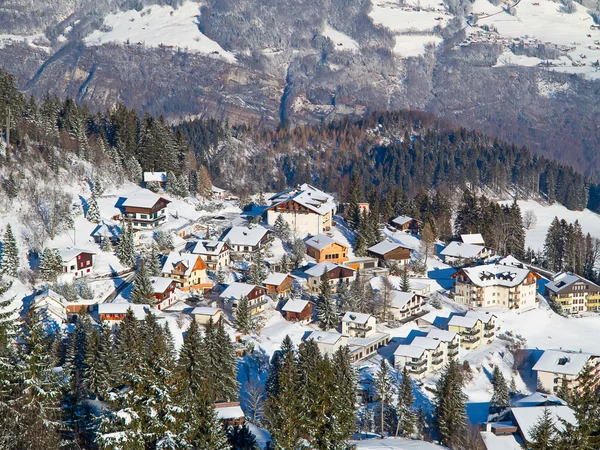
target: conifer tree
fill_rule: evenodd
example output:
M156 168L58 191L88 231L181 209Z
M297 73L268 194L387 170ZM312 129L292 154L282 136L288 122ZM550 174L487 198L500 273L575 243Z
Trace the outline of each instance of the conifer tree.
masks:
M325 269L321 276L319 297L317 303L317 315L321 324L321 327L326 330L333 328L339 323L339 318L336 306L334 300L328 274Z
M234 317L235 328L241 333L246 334L250 334L254 329L254 321L252 317L248 299L247 296L243 296L238 302L237 306L235 310Z
M88 201L88 207L86 217L89 221L95 223L99 223L101 219L100 211L97 203L96 194L94 190L92 190L92 194Z
M93 335L94 344L87 348L85 360L85 384L87 392L95 398L104 400L115 382L117 374L117 362L114 356L114 349L112 336L112 332L106 323L102 322L99 329L94 330Z
M183 341L178 360L177 372L182 381L180 385L180 395L184 398L183 402L200 395L204 384L204 359L202 353L202 341L197 322L193 320L184 336Z
M288 242L290 238L291 232L289 223L284 219L281 213L280 213L277 218L274 224L274 231L276 236L284 242Z
M44 279L50 281L55 280L58 273L60 273L62 268L62 259L58 250L58 249L45 248L40 258L40 271Z
M379 398L378 401L378 427L383 438L390 422L392 407L393 381L387 361L383 359L374 380L374 384Z
M4 236L2 244L2 250L1 265L2 273L12 277L16 277L20 266L19 253L17 243L10 224L8 224Z
M531 428L529 434L531 438L531 442L528 442L528 448L532 450L555 450L557 434L555 423L552 417L552 414L549 409L545 407L542 414Z
M349 286L347 282L343 280L341 280L338 285L337 292L338 304L338 308L341 314L350 311L355 311L353 301L352 295L349 289Z
M117 250L117 255L120 261L124 266L128 267L132 267L135 265L136 259L133 231L131 224L129 223L125 228L120 240Z
M408 270L406 267L402 269L401 273L400 290L403 292L411 292L411 290L410 279Z
M544 246L544 256L547 264L550 269L556 272L562 270L564 261L565 245L565 233L566 223L562 223L556 216L550 226L547 233Z
M466 428L466 396L463 391L463 386L464 380L457 361L452 358L448 363L438 382L434 400L435 412L434 416L441 442L445 445L457 449L463 447Z
M218 267L215 273L215 277L214 280L216 285L221 285L225 284L225 274L222 268L220 267Z
M231 401L237 398L239 386L237 382L237 358L230 339L224 327L224 323L222 319L215 325L211 319L206 329L204 339L201 344L201 351L204 356L204 375L207 385L211 387L209 394L213 401Z
M335 416L335 426L336 434L333 439L336 444L346 440L354 433L356 421L356 374L351 362L350 352L347 346L339 347L334 354L331 363L333 367L333 385L331 394L333 397L332 411Z
M399 387L398 394L398 401L396 407L396 418L397 422L396 431L396 438L400 433L404 436L411 436L415 431L416 423L416 417L413 410L414 400L414 395L412 389L412 382L406 365L404 367L402 373L402 381Z
M250 269L250 273L249 280L251 284L262 285L267 277L267 269L265 264L264 257L262 251L257 251L252 256L252 265Z
M231 446L232 450L260 450L260 447L257 442L254 434L250 430L247 424L245 423L240 426L234 426L229 428L228 433L228 439Z
M100 249L104 252L108 253L112 253L113 251L113 246L110 239L104 236L101 240L100 245Z
M160 276L162 267L161 266L160 255L158 251L157 246L153 243L151 247L151 250L147 257L145 261L145 266L149 277L150 276Z
M302 262L306 254L306 248L305 244L302 240L297 238L293 240L292 247L292 255L294 264L297 269Z
M145 265L142 261L139 266L136 274L132 291L132 302L138 304L147 304L152 305L156 302L153 296L154 289L146 271Z
M493 372L492 377L493 394L490 403L490 413L494 413L501 412L510 405L510 397L508 387L505 379L502 373L496 365Z

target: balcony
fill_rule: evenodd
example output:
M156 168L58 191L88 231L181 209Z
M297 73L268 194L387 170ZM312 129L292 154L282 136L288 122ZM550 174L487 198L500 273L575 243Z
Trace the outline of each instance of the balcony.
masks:
M408 362L407 365L414 367L419 367L425 365L426 365L427 361L426 358L425 360L413 361Z
M443 359L441 358L437 358L432 360L432 365L436 365L436 366L441 364L442 362L443 364Z
M410 368L409 371L410 373L418 375L423 373L427 371L427 367L425 365L424 367L418 368Z
M459 343L452 343L448 345L448 349L450 350L457 349L459 347Z
M250 310L255 309L263 305L265 305L269 302L267 301L269 300L265 299L255 303L249 304L249 308Z
M350 332L351 331L364 332L368 332L372 330L373 328L370 326L351 325L349 327Z
M495 328L495 324L494 324L490 322L491 323L487 323L484 328L486 330L493 330Z
M458 355L459 354L459 350L457 349L455 350L449 350L448 353L448 357L454 357Z
M471 344L478 342L480 339L480 337L478 336L468 336L470 337L465 337L463 338L463 342Z
M439 357L443 355L443 350L440 350L432 354L432 357L435 358Z
M462 334L464 336L471 336L479 334L480 330L478 329L473 328L463 331Z
M486 331L488 332L484 333L484 337L487 338L493 337L495 334L493 330L491 331Z

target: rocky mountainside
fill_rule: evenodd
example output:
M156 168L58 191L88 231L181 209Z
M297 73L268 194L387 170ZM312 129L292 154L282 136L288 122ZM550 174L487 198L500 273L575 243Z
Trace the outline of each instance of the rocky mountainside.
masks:
M430 112L441 118L528 147L537 152L570 164L595 178L600 166L599 145L600 107L597 102L599 87L600 32L595 24L598 4L587 0L582 3L522 0L497 5L487 0L407 0L403 2L387 0L306 0L291 2L280 0L210 0L205 2L133 0L56 0L51 7L39 9L29 0L11 0L0 5L0 65L16 75L20 88L27 94L43 96L47 91L88 103L93 109L106 110L121 101L138 110L164 115L171 120L207 116L266 127L317 123L347 116L361 116L370 111L412 109Z

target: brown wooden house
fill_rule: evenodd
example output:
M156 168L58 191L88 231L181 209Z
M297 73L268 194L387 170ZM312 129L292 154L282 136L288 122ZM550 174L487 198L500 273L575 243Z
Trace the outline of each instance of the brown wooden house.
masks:
M291 292L293 285L293 278L289 274L281 273L270 273L264 282L264 286L265 286L269 295L287 296Z
M377 258L381 261L393 260L397 261L401 264L409 264L411 257L411 249L396 243L385 240L367 249L367 255L374 258Z
M123 218L124 222L131 223L133 228L138 229L150 229L158 227L168 220L167 206L170 201L151 192L142 190L132 196L127 198L121 205L124 210Z
M282 311L287 321L298 322L309 322L312 318L312 312L314 303L308 300L295 299L291 299L286 302L286 304L282 307Z
M308 256L314 258L317 263L326 262L332 262L340 264L348 260L348 255L349 247L326 235L321 234L310 238L305 241Z
M62 259L62 271L65 273L73 273L76 278L89 275L93 272L94 258L94 253L84 250L73 248L59 249L59 253Z
M418 234L422 225L422 221L406 216L399 216L391 220L392 225L396 228L401 231L408 231L414 234Z
M244 422L245 419L243 411L240 406L240 402L220 402L213 405L217 416L226 427L233 426L241 426Z
M312 292L318 292L319 290L320 279L324 272L326 273L334 292L337 290L337 287L341 281L349 283L354 280L356 271L349 267L333 263L324 262L315 265L309 268L304 272L307 278L308 289Z

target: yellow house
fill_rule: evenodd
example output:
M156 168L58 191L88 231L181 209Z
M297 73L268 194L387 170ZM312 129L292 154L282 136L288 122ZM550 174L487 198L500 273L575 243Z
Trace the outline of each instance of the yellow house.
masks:
M326 262L338 263L339 264L348 261L348 255L349 247L324 234L320 234L310 238L305 241L308 256L309 256L315 259L317 263Z
M584 312L582 311L595 312L600 311L600 286L578 275L568 272L559 272L545 287L545 294L560 305L562 309L566 314Z
M492 314L469 311L465 316L454 315L448 323L448 330L459 334L462 347L468 350L472 350L483 344L489 343L495 339L496 316Z
M179 290L187 291L191 289L200 290L204 290L212 288L213 284L208 278L207 271L207 267L203 260L198 255L186 253L171 252L162 268L162 276L173 279L177 282Z

